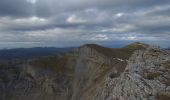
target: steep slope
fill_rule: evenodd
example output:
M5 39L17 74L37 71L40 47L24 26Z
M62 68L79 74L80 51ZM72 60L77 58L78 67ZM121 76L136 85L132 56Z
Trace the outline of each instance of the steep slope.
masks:
M149 45L136 42L137 43L130 44L122 48L107 48L94 44L88 44L84 46L87 46L94 49L98 52L105 55L105 56L110 57L120 58L124 60L130 59L129 58L131 55L135 50L144 49L148 47Z
M75 73L73 85L73 95L71 100L92 100L94 99L94 95L99 91L100 87L103 87L105 82L105 77L109 76L110 77L118 77L124 70L127 64L127 61L133 52L139 48L134 47L134 48L127 49L127 48L114 49L110 48L105 48L98 45L92 44L87 44L75 50L74 53L77 57L76 60ZM140 45L140 50L141 48L145 49L145 47L141 46Z
M155 100L159 99L166 100L165 98L169 98L169 89L170 81L169 74L170 76L169 70L170 54L156 47L151 47L147 45L139 43L134 43L122 48L115 49L102 47L98 45L92 44L88 44L74 49L74 51L61 56L51 56L34 59L28 61L18 65L18 64L11 65L7 67L5 66L1 66L0 75L0 99L5 100L118 100L116 99L125 100L143 100L148 99Z
M57 98L60 100L68 100L68 99L70 95L68 91L69 90L71 90L72 78L73 77L63 74L59 74L52 70L41 67L35 67L26 63L22 65L11 66L5 67L1 67L0 73L0 100L56 100Z
M169 64L170 60L170 54L157 48L153 47L150 47L145 50L140 50L135 52L131 57L128 62L128 64L125 70L121 75L120 77L114 78L110 78L108 77L104 87L102 88L97 96L97 100L119 100L117 99L124 100L169 100L170 98L170 76Z

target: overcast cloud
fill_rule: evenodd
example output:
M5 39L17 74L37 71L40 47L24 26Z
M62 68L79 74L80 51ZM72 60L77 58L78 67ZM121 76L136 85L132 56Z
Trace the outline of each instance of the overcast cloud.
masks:
M97 43L111 46L117 42L117 44L122 43L128 43L132 42L139 41L152 44L157 44L163 47L169 46L170 40L170 0L0 0L0 48L21 47L46 46L58 46L62 47L69 46L77 46L86 43Z

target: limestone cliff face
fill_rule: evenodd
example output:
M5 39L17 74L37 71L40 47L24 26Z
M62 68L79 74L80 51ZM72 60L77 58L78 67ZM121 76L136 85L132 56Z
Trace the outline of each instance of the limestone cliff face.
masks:
M170 68L169 64L170 60L170 54L158 48L152 47L150 47L145 50L139 50L134 53L128 61L128 64L125 70L121 75L120 77L115 78L111 78L107 77L105 85L101 90L98 95L97 94L96 100L169 100L170 98Z
M142 45L135 44L125 48L119 49L106 48L95 45L85 45L75 49L72 53L69 53L63 56L57 57L39 59L30 61L30 62L19 65L7 67L1 67L0 73L2 73L0 76L0 99L3 100L148 100L164 100L169 99L170 87L170 65L169 67L170 59L170 55L168 52L164 51L159 48Z
M71 85L70 77L63 75L56 74L56 73L50 70L43 69L39 68L35 68L26 64L24 65L23 65L15 67L13 66L9 68L4 68L0 70L1 75L0 86L0 100L56 100L57 98L60 100L68 100L70 94L69 94L68 90L70 89Z
M103 85L104 80L104 76L110 71L108 70L112 68L112 65L110 59L102 54L99 53L94 49L87 46L84 46L79 48L74 52L74 56L76 56L75 71L74 75L73 90L73 94L71 100L91 100L93 99L93 95L97 92L99 87Z

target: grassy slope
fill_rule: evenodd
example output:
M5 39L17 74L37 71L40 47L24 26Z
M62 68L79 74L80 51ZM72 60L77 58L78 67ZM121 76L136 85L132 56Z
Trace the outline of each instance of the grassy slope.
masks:
M120 58L124 60L128 59L132 54L135 50L144 49L146 49L144 48L148 45L139 43L133 43L135 44L131 44L122 48L107 48L94 44L88 44L85 46L90 46L88 47L93 48L97 51L103 54L108 57Z
M69 67L67 67L67 63L69 59L69 57L64 55L63 57L52 56L44 57L31 61L30 64L36 67L43 67L44 68L53 70L57 72L57 73L64 74L64 73L69 74L73 73L73 69Z
M47 68L49 68L56 71L58 73L65 73L70 72L68 73L73 73L74 69L72 67L68 67L67 65L67 61L68 63L69 59L71 59L68 55L63 55L65 56L59 57L55 56L43 57L40 58L32 61L31 64L34 66L42 67ZM125 60L129 59L129 58L134 51L140 49L144 49L146 45L144 44L135 43L130 45L129 45L123 48L107 48L94 44L88 44L84 45L94 49L98 52L105 55L106 56L112 58L119 58ZM118 69L118 71L122 72L124 69L127 63L128 62L124 62L116 61L115 59L116 64L113 65Z
M91 48L94 48L97 52L101 53L106 56L110 58L117 58L122 59L125 61L121 61L114 59L112 59L113 64L110 66L114 66L118 71L118 75L113 75L115 76L119 76L121 72L123 72L127 64L127 63L126 59L127 61L131 55L132 55L135 50L144 49L149 45L145 44L139 43L134 43L129 45L128 45L122 48L107 48L94 44L89 44L85 45Z

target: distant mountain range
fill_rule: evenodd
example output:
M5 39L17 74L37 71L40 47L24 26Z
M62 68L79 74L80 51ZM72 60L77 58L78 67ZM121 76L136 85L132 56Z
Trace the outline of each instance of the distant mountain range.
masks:
M68 48L63 48L47 47L37 47L33 48L24 48L8 49L4 49L0 50L0 61L1 59L5 60L18 59L28 59L40 57L51 55L56 55L65 53L72 50L73 49L72 47Z
M170 50L170 46L169 48L165 48L168 50Z

